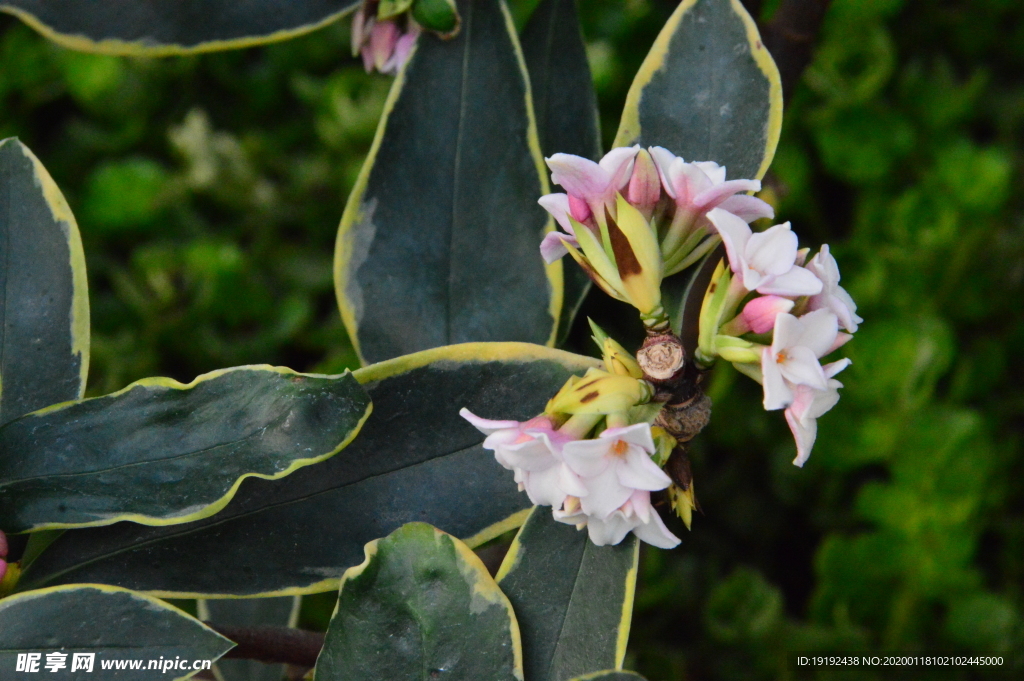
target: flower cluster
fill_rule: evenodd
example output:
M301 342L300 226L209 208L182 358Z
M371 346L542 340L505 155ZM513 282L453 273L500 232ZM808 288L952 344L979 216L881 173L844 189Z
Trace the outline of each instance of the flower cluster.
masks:
M353 56L361 55L365 68L368 73L375 69L382 73L395 75L406 62L421 30L419 26L407 13L389 17L381 17L381 3L377 0L365 0L353 17L352 26L351 43Z
M850 340L863 320L857 315L855 302L841 286L838 265L826 245L807 263L807 250L798 250L797 238L788 223L776 225L761 233L753 233L746 222L728 211L717 209L706 214L723 240L728 256L728 269L721 263L706 294L701 313L697 359L708 364L718 355L763 385L765 410L783 410L798 447L794 463L801 467L808 458L817 434L816 419L836 405L841 384L833 377L849 365L848 358L821 365L820 360Z
M651 492L668 488L672 481L661 468L676 442L659 428L650 426L661 405L647 405L654 391L640 378L641 372L634 359L612 340L604 342L605 370L591 369L584 377L572 377L549 403L543 414L524 422L488 420L463 409L460 414L487 436L482 446L493 451L497 462L513 472L517 483L534 504L552 506L555 520L587 529L591 540L597 545L618 544L631 531L651 545L672 549L680 540L668 530L651 504Z
M709 210L727 212L745 223L775 214L769 204L740 192L760 190L759 180L726 180L726 169L713 162L686 162L662 147L630 147L615 148L596 163L580 156L556 154L546 160L552 174L552 182L565 188L565 193L552 193L538 200L564 230L552 232L542 242L541 253L549 264L569 252L600 288L613 297L636 306L649 328L665 327L668 321L661 306L661 279L691 266L720 243L715 225L708 217Z

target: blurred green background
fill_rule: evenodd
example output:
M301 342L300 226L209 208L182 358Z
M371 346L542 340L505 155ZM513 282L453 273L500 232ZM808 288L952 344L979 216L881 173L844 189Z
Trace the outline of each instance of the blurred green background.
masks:
M791 466L794 447L782 416L761 411L759 387L723 366L713 376L714 421L694 447L695 489L705 512L695 522L679 550L644 552L628 665L656 681L691 679L895 678L880 670L804 671L793 668L790 651L881 651L1001 654L1024 675L1024 427L1024 197L1024 6L1018 0L833 0L817 37L813 60L788 103L782 140L766 185L782 220L792 220L805 246L831 245L865 322L852 344L841 404L822 420L815 452L804 470ZM306 371L335 371L356 365L336 310L331 278L333 243L342 208L373 134L391 79L365 73L349 55L347 20L285 44L167 60L77 54L48 43L12 17L0 14L0 138L17 135L37 153L61 187L79 220L88 264L94 330L89 394L105 394L146 375L168 375L183 380L223 366L267 362ZM632 76L675 2L668 0L582 0L583 22L608 145ZM629 311L592 294L584 311L627 336L636 330ZM912 678L984 678L983 672L916 669ZM747 2L755 16L768 21L779 2ZM521 21L536 0L510 3ZM573 349L590 353L582 332L573 334Z

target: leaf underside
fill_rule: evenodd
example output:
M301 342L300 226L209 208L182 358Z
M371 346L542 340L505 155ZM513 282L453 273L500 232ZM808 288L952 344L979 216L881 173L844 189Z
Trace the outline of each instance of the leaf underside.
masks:
M415 52L394 85L372 149L346 207L339 230L335 262L336 291L343 318L364 362L375 362L434 347L470 341L520 341L545 344L551 340L561 300L560 264L546 269L538 249L549 218L537 202L546 187L535 130L528 107L526 75L517 52L517 41L500 0L465 0L458 5L463 24L457 37L446 41L428 33L421 35Z
M276 481L246 479L228 508L212 518L167 528L149 528L127 523L65 532L24 572L22 588L61 583L84 582L110 583L171 596L201 596L311 593L332 590L347 567L360 562L363 545L410 521L426 521L456 536L481 542L516 525L508 520L531 506L525 494L518 492L511 473L496 463L492 453L481 448L483 436L457 414L463 405L482 417L523 420L541 412L546 402L572 374L582 374L595 360L527 344L467 344L437 349L359 370L355 374L372 397L375 409L353 443L336 456Z

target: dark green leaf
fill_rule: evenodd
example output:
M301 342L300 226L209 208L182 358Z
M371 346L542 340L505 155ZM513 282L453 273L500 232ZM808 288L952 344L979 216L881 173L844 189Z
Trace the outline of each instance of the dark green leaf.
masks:
M777 68L761 42L756 25L738 0L684 0L663 28L630 88L614 146L662 146L689 161L714 161L728 168L729 178L761 178L767 170L777 145L782 119L781 83Z
M285 2L262 0L177 0L171 4L158 0L0 0L0 10L14 14L45 36L66 47L82 51L115 54L157 56L235 48L291 38L316 29L336 20L359 4L358 0L289 0Z
M282 478L300 467L324 460L338 452L355 436L370 411L369 398L350 372L334 377L298 374L286 369L259 366L222 370L201 376L187 386L166 378L147 378L111 395L52 407L23 416L0 429L0 512L6 532L104 525L127 519L149 525L177 524L213 515L227 504L245 477Z
M523 53L530 78L541 148L545 156L561 153L569 153L597 161L601 155L597 101L578 18L576 0L543 0L531 16L521 35ZM590 280L580 267L571 264L564 267L564 297L559 325L559 342L563 341L583 300L590 288Z
M412 10L412 14L415 20L428 29L449 36L458 31L461 19L454 0L415 0Z
M0 424L49 405L79 398L84 391L89 359L89 306L84 255L76 222L62 194L38 159L16 138L0 140L0 315ZM8 455L0 453L0 466Z
M88 679L99 681L108 679L150 681L156 678L181 679L194 674L193 662L214 661L234 646L231 642L180 610L149 596L113 587L98 585L73 585L26 592L0 600L0 679L31 678L40 674L15 674L18 654L33 653L40 654L38 670L45 678L54 673L45 668L48 653L65 653L64 668L56 672L63 678ZM126 669L103 669L103 662L141 660L144 667L137 671ZM79 669L72 673L75 654L95 654L92 670ZM178 663L187 662L188 668L147 669L148 664Z
M339 231L335 261L336 288L343 319L363 360L373 362L433 347L468 341L505 341L552 342L562 298L561 264L546 267L538 252L544 230L551 222L536 200L548 190L530 109L526 76L509 16L500 0L464 0L459 5L463 26L455 40L444 41L431 34L422 35L413 56L394 84L372 148L346 206Z
M301 597L296 596L250 599L200 600L198 606L199 616L202 620L219 625L243 627L276 626L285 626L294 627L298 618ZM268 664L253 660L237 659L225 659L217 662L216 667L223 681L280 681L285 677L286 669L284 664Z
M642 676L634 672L627 671L607 670L603 670L571 679L570 681L646 681Z
M685 349L689 357L693 357L698 343L699 317L704 297L718 262L725 256L724 247L720 245L698 262L695 266L667 278L662 283L662 303L670 317L672 330L681 337Z
M510 681L523 679L522 656L519 633L511 606L478 557L461 541L424 523L411 523L366 546L364 564L349 569L342 578L340 595L315 672L318 681L382 681L442 678L463 681Z
M359 563L364 545L408 522L421 520L437 526L475 546L522 523L530 504L525 494L518 492L511 474L480 446L484 437L457 414L463 405L482 417L524 420L541 412L547 401L572 374L581 374L598 363L589 358L527 344L499 343L455 346L426 351L354 372L372 397L375 409L355 441L339 455L277 481L246 479L232 503L217 516L186 525L154 529L124 522L110 527L67 531L51 544L25 572L20 583L23 588L76 581L112 583L171 596L237 595L313 593L335 589L345 568Z
M631 620L637 571L638 541L632 533L618 546L598 547L589 541L587 532L553 520L550 507L536 507L514 541L498 573L499 585L512 603L519 624L524 646L524 668L529 681L559 681L596 670L622 667Z

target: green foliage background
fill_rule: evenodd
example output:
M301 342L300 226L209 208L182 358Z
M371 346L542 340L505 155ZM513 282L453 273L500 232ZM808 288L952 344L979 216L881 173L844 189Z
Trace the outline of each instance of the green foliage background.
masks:
M714 420L694 449L695 488L704 510L676 552L645 552L628 664L653 680L798 678L789 651L1000 652L1024 671L1024 460L1022 453L1024 322L1024 179L1021 174L1024 124L1024 7L1013 0L957 0L918 4L897 0L833 0L812 63L787 106L784 134L767 184L782 220L792 219L805 245L831 244L866 323L847 350L855 364L843 374L843 401L820 424L819 443L804 470L790 465L795 450L781 415L761 412L758 387L724 366L713 377ZM79 220L89 267L93 319L92 396L107 393L147 375L168 375L183 380L223 366L267 362L305 371L333 371L356 365L335 306L330 274L334 238L344 202L373 135L390 79L365 73L349 55L347 20L302 38L266 47L192 57L145 59L78 54L50 44L13 18L0 14L0 138L16 134L37 153L62 188ZM608 144L632 76L674 2L650 0L583 0L583 21ZM637 338L633 313L595 294L583 310L620 336ZM574 349L590 353L582 326L570 339ZM766 20L778 2L747 3ZM892 678L861 669L843 672L851 678ZM977 672L944 672L942 678L976 678ZM511 3L521 19L535 2Z

